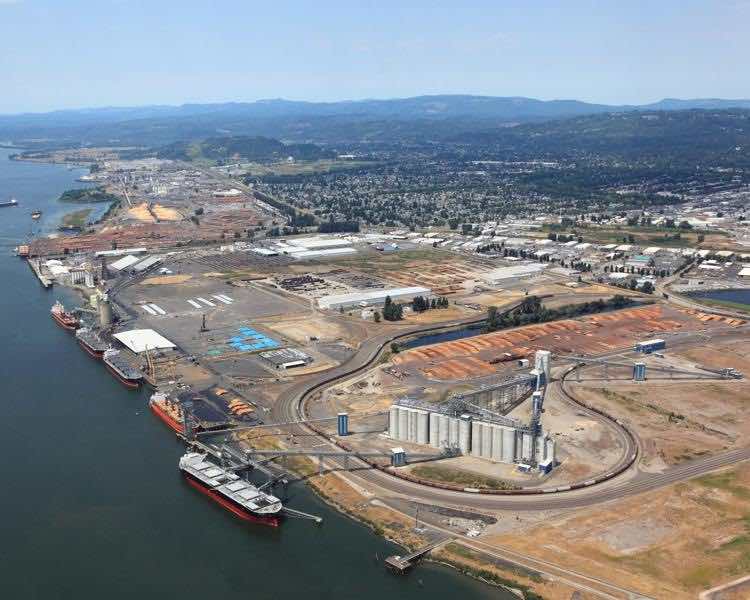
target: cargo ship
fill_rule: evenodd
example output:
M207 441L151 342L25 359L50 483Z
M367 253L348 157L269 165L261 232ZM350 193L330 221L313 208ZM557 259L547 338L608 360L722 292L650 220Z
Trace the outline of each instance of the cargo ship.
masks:
M63 304L58 301L52 306L50 313L53 319L62 327L67 330L72 331L76 330L78 328L79 324L78 318L70 312L66 312Z
M81 328L76 331L76 337L79 344L92 358L98 359L102 359L105 351L108 349L108 345L92 330L87 328Z
M180 457L179 468L188 483L193 487L245 521L255 522L275 527L279 526L281 519L282 502L277 498L262 491L233 472L222 468L208 461L206 454L189 452Z
M169 399L166 395L159 393L155 393L150 397L149 404L152 412L170 428L179 434L184 434L185 431L182 408L179 402Z
M104 350L103 360L108 371L126 387L132 389L138 389L142 381L142 376L141 372L132 366L121 354L119 350L112 349Z

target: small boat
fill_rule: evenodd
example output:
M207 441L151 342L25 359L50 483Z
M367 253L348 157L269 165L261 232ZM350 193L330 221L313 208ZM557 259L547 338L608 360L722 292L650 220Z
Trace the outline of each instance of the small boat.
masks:
M58 301L52 306L50 313L52 317L60 326L69 331L75 331L79 325L79 319L72 313L65 311L64 305Z
M42 214L42 211L40 210L36 210L31 213L31 216L33 220L37 220L41 218Z
M15 198L11 197L8 201L0 202L0 208L5 207L14 207L18 206L18 202Z
M207 460L207 454L189 452L180 457L179 468L188 483L193 487L219 504L243 520L278 527L281 519L282 502L276 497L266 493L240 477L230 469L222 468Z

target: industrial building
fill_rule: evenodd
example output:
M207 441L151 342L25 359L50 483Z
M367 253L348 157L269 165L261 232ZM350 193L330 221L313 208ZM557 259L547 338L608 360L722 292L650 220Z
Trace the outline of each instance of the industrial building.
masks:
M393 301L408 302L417 296L430 297L432 291L428 288L417 286L413 287L393 288L369 291L325 296L318 299L319 308L335 310L372 305L380 305L384 304L386 298L390 297Z
M436 404L408 398L398 399L389 410L388 433L391 439L441 448L457 449L460 453L501 463L539 465L544 472L549 472L555 463L555 440L541 428L541 416L543 412L544 392L540 389L550 380L550 351L537 351L535 358L535 368L528 373L509 378L503 382L451 397L447 402ZM527 397L531 391L532 415L530 423L524 424L505 415Z
M489 285L508 285L522 280L540 275L547 266L547 263L530 263L528 264L522 264L498 268L488 272L482 276L482 281Z
M407 399L401 399L392 405L389 411L388 435L393 439L440 448L456 448L463 454L508 464L521 463L539 464L545 461L555 461L555 441L548 433L536 430L531 426L526 426L517 421L487 414L481 416L468 413L457 415L447 414L441 406L415 405Z
M665 349L666 347L666 343L664 339L650 339L652 340L641 341L636 343L635 347L635 351L648 354L656 350Z
M272 365L275 369L282 370L304 366L313 362L312 358L304 352L298 349L290 348L285 348L277 350L267 351L259 353L260 357Z

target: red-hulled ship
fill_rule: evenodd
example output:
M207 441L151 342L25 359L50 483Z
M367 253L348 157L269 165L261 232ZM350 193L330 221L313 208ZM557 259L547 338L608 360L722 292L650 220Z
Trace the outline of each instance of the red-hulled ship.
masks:
M163 394L159 393L155 393L150 397L149 404L152 411L160 420L173 430L179 434L184 434L185 430L183 419L183 410L178 401L171 400Z
M103 358L104 352L108 349L108 345L92 330L87 328L81 328L76 331L76 338L79 344L91 357L99 360Z
M119 350L109 349L103 353L103 360L107 370L125 386L130 389L138 389L142 381L142 374L135 368L121 355Z
M63 328L70 331L75 331L79 325L79 321L77 317L70 312L66 312L63 304L58 301L52 306L50 313L53 319Z
M222 506L243 520L276 527L280 525L282 505L281 501L277 498L260 490L247 481L241 478L231 470L221 468L208 461L205 454L190 452L182 456L179 462L179 467L186 480L190 485Z

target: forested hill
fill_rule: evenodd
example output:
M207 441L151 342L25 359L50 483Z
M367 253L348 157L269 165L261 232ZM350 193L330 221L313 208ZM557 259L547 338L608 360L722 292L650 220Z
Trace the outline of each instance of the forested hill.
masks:
M315 160L323 158L331 158L336 155L313 144L287 144L272 138L256 136L237 136L235 137L216 137L194 142L182 141L173 143L156 149L153 154L159 158L185 160L198 160L202 159L221 162L236 160L257 161L273 161L286 159L290 157L296 160Z
M750 166L750 110L731 109L724 110L648 111L586 116L457 135L450 138L451 142L504 159L572 159L597 157L607 159L621 159L628 162L657 163L673 162L709 167L723 166L727 167Z

